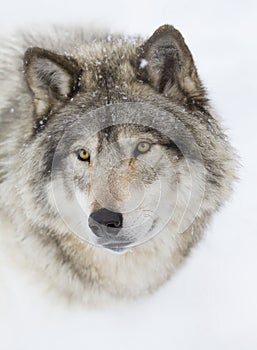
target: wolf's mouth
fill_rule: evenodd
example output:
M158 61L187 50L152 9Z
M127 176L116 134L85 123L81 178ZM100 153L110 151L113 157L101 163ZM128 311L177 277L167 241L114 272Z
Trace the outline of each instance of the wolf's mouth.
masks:
M130 242L126 241L127 242L122 241L124 242L110 242L102 243L101 246L105 249L106 249L115 253L124 253L128 251L131 247L134 242Z

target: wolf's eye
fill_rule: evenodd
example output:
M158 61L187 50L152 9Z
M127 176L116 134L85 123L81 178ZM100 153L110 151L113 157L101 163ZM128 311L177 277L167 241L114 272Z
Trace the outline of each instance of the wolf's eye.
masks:
M140 142L137 146L136 149L136 153L142 153L140 154L148 152L151 148L151 144L145 141L144 142Z
M90 159L90 155L89 152L88 152L84 149L79 149L78 152L78 159L82 161L88 161L89 163Z

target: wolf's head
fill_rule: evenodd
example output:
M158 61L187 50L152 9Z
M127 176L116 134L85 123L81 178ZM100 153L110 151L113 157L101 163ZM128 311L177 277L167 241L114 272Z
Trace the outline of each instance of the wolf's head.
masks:
M82 47L74 45L74 51L64 55L39 48L28 48L24 58L25 75L33 100L34 129L31 136L34 152L25 148L26 169L33 167L35 171L29 177L35 189L31 205L38 202L38 216L42 225L61 234L72 232L92 243L114 251L121 251L152 238L168 226L170 235L185 231L197 216L206 215L219 204L219 195L215 194L216 186L221 186L221 176L218 163L214 164L216 140L222 136L215 122L210 126L211 115L208 110L208 103L191 55L180 33L171 26L165 25L157 30L147 42L138 39L131 41L116 37L106 36ZM210 187L208 199L204 193L206 181Z

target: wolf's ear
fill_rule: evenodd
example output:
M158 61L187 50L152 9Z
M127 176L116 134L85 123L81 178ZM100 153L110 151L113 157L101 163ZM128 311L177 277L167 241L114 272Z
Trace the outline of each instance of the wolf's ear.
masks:
M59 55L49 51L35 47L27 50L24 57L24 69L27 82L34 96L34 102L36 114L41 116L47 113L51 110L55 110L61 106L66 101L72 97L77 91L79 87L79 82L81 77L82 71L75 59L71 57Z
M151 84L158 92L163 93L167 96L175 100L188 104L203 103L207 101L204 89L198 76L196 68L191 54L180 32L170 25L164 25L157 29L154 33L138 50L137 74L140 79Z

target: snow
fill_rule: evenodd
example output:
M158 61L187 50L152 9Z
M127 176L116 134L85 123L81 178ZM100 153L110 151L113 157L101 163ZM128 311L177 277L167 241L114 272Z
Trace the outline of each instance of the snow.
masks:
M183 34L194 56L200 74L234 145L238 149L241 159L240 180L230 201L215 218L205 237L194 250L191 256L173 278L155 294L127 306L97 310L73 306L51 305L31 284L31 280L3 265L4 277L0 282L2 292L6 292L6 306L0 315L0 346L2 350L81 349L132 349L217 350L238 349L257 350L257 194L256 189L257 173L256 152L257 148L256 127L256 70L257 54L256 41L257 29L256 20L257 2L252 0L221 1L209 2L202 0L189 1L151 0L145 2L112 0L99 2L76 0L64 3L60 0L28 1L11 0L1 5L0 20L2 31L34 23L91 23L108 24L113 29L120 29L129 34L141 33L149 36L160 24L169 23L175 25Z
M144 68L147 66L148 62L146 59L141 59L139 67L143 69Z

